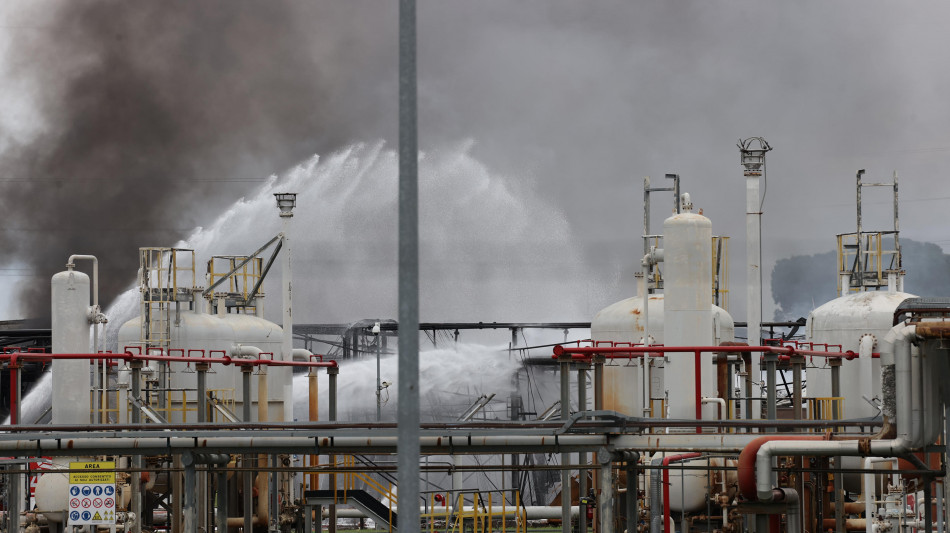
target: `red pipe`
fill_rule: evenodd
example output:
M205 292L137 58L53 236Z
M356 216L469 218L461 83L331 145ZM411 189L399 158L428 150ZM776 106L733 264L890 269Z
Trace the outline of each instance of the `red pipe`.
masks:
M767 442L774 441L784 441L827 440L827 437L823 435L801 435L797 436L785 435L773 435L759 437L749 442L740 453L737 472L739 489L741 494L749 501L757 501L756 481L755 470L755 462L757 454L761 446Z
M669 496L669 468L664 468L663 473L663 480L664 532L669 533L669 524L671 514ZM689 459L701 457L702 453L692 452L677 455L665 456L661 464L666 467L672 462L678 462Z
M226 365L249 366L269 365L274 366L332 367L337 367L336 361L276 361L264 359L242 358L235 358L225 355L221 357L190 357L186 356L178 357L162 355L148 355L134 354L129 351L122 353L99 353L93 354L73 353L57 354L22 352L0 354L0 361L9 361L12 366L21 360L28 361L44 361L85 359L90 361L94 360L153 361L218 363Z
M697 420L702 420L702 388L701 365L701 351L696 351L694 355L694 380L695 402L695 415ZM697 425L696 432L698 433L702 433L702 428Z
M734 353L773 353L787 356L798 355L817 357L852 359L856 358L860 355L853 351L838 352L811 350L803 350L790 346L648 346L604 346L570 347L562 345L556 345L553 349L554 358L570 354L574 359L585 359L595 355L602 355L607 358L616 358L613 354L641 355L645 353L654 354L701 352ZM879 357L879 353L871 355Z

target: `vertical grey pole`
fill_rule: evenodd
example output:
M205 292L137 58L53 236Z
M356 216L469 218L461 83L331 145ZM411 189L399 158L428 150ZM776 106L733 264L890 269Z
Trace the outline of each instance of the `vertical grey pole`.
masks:
M334 423L337 419L337 378L339 371L339 367L328 367L327 370L329 382L328 383L328 420ZM328 531L331 533L336 533L337 529L336 523L337 519L337 511L335 503L328 506ZM337 473L332 473L330 479L330 488L335 494L338 489L337 478ZM336 468L336 455L330 455L330 463ZM318 523L323 520L318 513Z
M767 353L764 357L766 365L767 378L767 418L774 421L777 417L776 408L776 367L778 356L772 353ZM753 359L756 359L756 354L753 354Z
M229 515L228 504L227 471L224 467L217 472L217 508L216 523L217 533L227 533L227 519Z
M196 460L193 452L187 452L182 454L180 460L184 468L184 499L182 511L183 515L183 529L184 533L197 533L196 510L196 488L197 480L195 464Z
M19 533L19 520L21 499L20 480L21 471L19 465L11 464L8 468L8 484L7 488L8 498L8 526L6 530L7 533Z
M572 494L570 479L570 472L567 467L569 463L569 453L561 453L561 499L562 521L562 531L565 533L571 533L571 506ZM570 378L570 364L568 359L562 359L560 363L560 382L561 392L560 409L561 419L567 421L570 416L570 392L569 388Z
M10 396L11 400L10 413L11 426L22 423L20 419L22 415L21 404L21 381L22 377L21 368L19 363L13 364L9 364L9 371L11 375L11 385Z
M381 333L377 333L376 336L376 411L376 420L377 422L381 421L381 365L380 361L381 353Z
M597 454L597 458L600 465L600 484L601 492L599 500L600 518L601 529L597 530L601 533L614 533L615 531L613 514L615 493L612 481L612 454L605 448L601 448Z
M198 414L197 419L199 423L203 423L207 422L207 414L208 410L207 401L206 373L209 368L208 363L196 363L195 366L197 373L197 406ZM198 486L200 492L198 498L198 522L197 527L207 531L206 525L208 521L207 499L209 480L206 470L202 470L198 475Z
M857 246L854 277L857 281L859 287L863 287L863 260L864 256L863 252L862 225L862 176L865 172L864 168L856 172L856 211L857 233ZM847 295L849 291L849 287L842 287L842 295Z
M279 498L279 474L277 470L280 460L278 454L272 454L270 458L271 467L274 469L269 477L270 481L270 500L269 504L271 510L269 514L269 530L274 532L279 531L279 517L280 513Z
M253 478L252 466L253 454L244 454L242 459L243 475L243 483L244 533L251 533L253 530ZM242 414L243 421L247 423L251 421L251 405L252 401L251 384L251 377L252 367L249 365L242 365L241 369L242 373L242 391L243 395L242 404Z
M638 520L638 477L637 462L639 458L637 455L636 458L628 459L625 464L626 468L626 485L627 489L625 501L626 529L627 532L636 531Z
M419 265L418 242L418 154L416 64L416 0L399 0L399 178L398 315L399 328L398 403L397 473L400 505L400 527L405 531L413 531L419 527L419 459L420 455L419 372L418 352L419 346Z
M141 455L132 455L132 464L133 470L131 478L132 501L131 503L132 511L135 517L133 525L133 533L141 533L141 525L143 521L142 502L141 479L143 463ZM135 398L140 399L141 389L141 369L143 365L142 361L138 360L132 360L129 364L131 371L131 388L132 394ZM141 414L138 408L133 406L131 409L131 420L132 424L137 424L141 423ZM120 406L120 409L129 409L128 405Z
M805 363L805 357L797 354L790 357L793 371L793 415L795 420L801 420L803 416L802 409L802 369Z
M578 462L581 466L578 472L579 486L579 500L578 533L586 533L587 529L586 512L587 505L584 502L587 495L587 471L585 467L587 463L587 456L586 452L579 452L578 457ZM587 379L587 371L590 365L584 364L578 364L578 399L579 411L587 411L587 397L586 393Z

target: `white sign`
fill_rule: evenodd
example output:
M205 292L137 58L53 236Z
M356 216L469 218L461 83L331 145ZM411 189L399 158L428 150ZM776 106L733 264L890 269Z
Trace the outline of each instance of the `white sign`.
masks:
M115 525L115 507L116 494L114 462L71 462L69 466L70 470L69 479L68 525Z

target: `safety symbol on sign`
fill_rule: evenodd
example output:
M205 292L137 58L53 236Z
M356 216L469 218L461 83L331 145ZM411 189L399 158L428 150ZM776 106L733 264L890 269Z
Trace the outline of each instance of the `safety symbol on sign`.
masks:
M103 492L103 490L102 486L97 486L92 487L93 494L96 496L101 496Z
M70 488L70 494L73 496L78 496L80 492L80 488L76 486L74 486Z
M95 520L101 520L102 518L98 511L96 512L92 519Z
M82 501L81 505L83 508L87 508L91 507L91 500L88 498L84 498Z
M88 486L83 486L81 489L82 495L86 496L90 495L92 490L90 486L86 485Z
M113 507L114 505L114 500L111 498L106 498L104 501L104 506L107 507Z
M111 496L114 494L115 490L113 486L109 485L107 485L104 490L104 491L107 496Z
M103 502L101 498L95 498L92 503L92 506L95 507L102 507L102 504Z
M80 513L77 511L72 511L70 514L70 520L75 521L79 519L80 517Z
M80 502L78 498L72 498L70 501L70 507L75 508L79 507L80 506Z
M83 521L87 521L91 519L91 513L88 511L83 511L81 515L81 518Z

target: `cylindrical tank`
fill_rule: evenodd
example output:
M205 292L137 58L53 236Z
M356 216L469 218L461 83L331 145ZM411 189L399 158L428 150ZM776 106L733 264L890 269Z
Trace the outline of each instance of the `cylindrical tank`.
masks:
M877 344L892 327L894 312L899 304L914 295L900 292L872 291L851 294L837 298L818 307L809 314L806 325L806 340L816 343L832 345L834 351L839 344L842 351L860 352L862 337L873 351L878 351ZM858 418L879 416L880 412L871 402L881 397L881 360L864 356L849 360L844 360L840 369L839 392L843 400L843 418ZM809 365L806 371L807 397L816 398L832 398L832 376L826 360L816 359L813 367ZM856 493L861 490L861 477L857 474L844 474L845 489ZM845 457L841 459L845 468L861 468L861 458Z
M85 273L69 270L53 275L51 282L51 323L52 349L53 353L87 353L90 349L90 279ZM52 363L52 424L86 425L90 423L90 365L88 360L57 360Z
M901 292L872 291L849 294L826 303L810 313L806 325L806 340L819 344L840 345L842 350L859 352L862 337L868 337L873 350L877 352L877 344L892 327L894 311L901 302L914 295ZM880 360L867 357L859 357L852 360L844 360L840 372L840 394L844 399L843 418L873 417L879 415L879 410L868 401L881 396L880 370ZM831 373L826 361L815 358L815 366L807 369L807 396L817 398L832 397Z
M664 221L664 247L665 333L664 338L666 346L708 346L713 344L712 285L712 233L710 220L704 216L687 211L672 216ZM697 413L697 396L717 396L715 370L712 364L712 353L702 353L700 364L701 389L697 395L695 388L696 363L693 354L670 354L665 375L676 376L676 383L667 383L670 394L670 418L695 418ZM699 407L704 418L715 418L715 406Z
M613 303L596 314L591 325L591 338L596 342L642 343L645 331L643 320L643 305L641 297L637 296ZM630 364L622 360L616 360L610 365L604 367L604 409L613 410L632 416L643 416L643 384L638 361ZM710 314L713 320L705 326L711 333L714 346L734 339L734 321L727 311L712 304ZM649 297L649 335L653 344L664 344L664 294L654 294ZM651 397L656 398L664 397L664 358L654 358L651 376ZM653 416L660 417L664 414L656 412Z
M252 315L237 314L213 315L191 311L184 311L171 323L169 348L172 355L188 355L188 350L203 350L206 355L220 356L229 353L232 347L238 345L258 348L263 352L274 353L280 359L282 328L274 323ZM244 393L240 368L233 366L216 365L207 375L206 388L232 392L236 403L235 408L239 416L242 411ZM290 368L267 368L269 414L268 420L275 421L284 419L283 388L292 378ZM193 364L171 363L169 367L169 385L174 399L175 390L194 390L197 386L197 377ZM136 317L123 324L119 331L118 340L120 349L140 344L140 317ZM258 398L258 379L251 379L252 414L257 412L256 405ZM172 422L181 422L179 418L173 418ZM189 401L194 402L194 397L190 396Z
M36 507L49 521L60 523L65 521L69 500L68 486L69 487L68 475L64 473L55 472L42 474L37 481L35 492ZM70 462L78 460L74 457L57 457L51 459L51 469L68 469Z

